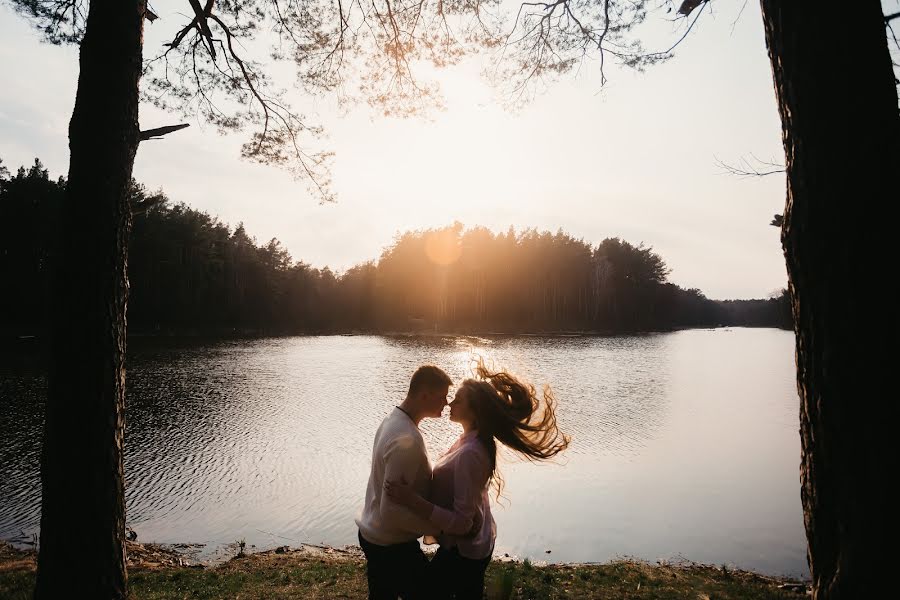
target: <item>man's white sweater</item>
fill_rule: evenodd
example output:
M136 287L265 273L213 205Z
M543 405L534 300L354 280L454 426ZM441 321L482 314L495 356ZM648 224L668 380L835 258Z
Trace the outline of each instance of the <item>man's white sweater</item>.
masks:
M423 497L428 497L431 478L431 470L422 436L416 425L408 415L397 407L382 421L375 435L370 474L362 513L356 522L364 539L378 545L390 545L412 541L426 534L434 534L436 527L427 520L419 518L409 510L390 500L384 490L384 482L405 480Z

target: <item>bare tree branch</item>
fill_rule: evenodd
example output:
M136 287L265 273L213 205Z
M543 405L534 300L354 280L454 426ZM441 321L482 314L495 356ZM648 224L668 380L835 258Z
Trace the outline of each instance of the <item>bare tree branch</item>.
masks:
M205 38L208 50L214 62L216 58L215 48L212 39L212 34L208 25L207 18L211 12L214 0L209 0L205 11L200 5L199 0L188 0L195 14L195 18L193 22L196 23L201 33Z
M671 58L673 51L688 37L710 0L685 0L677 10L674 22L685 25L677 40L662 51L647 51L634 33L636 27L643 23L651 12L662 10L670 13L676 8L671 0L656 2L645 0L550 0L521 2L509 27L493 69L492 79L508 89L508 105L516 106L531 100L538 88L572 70L578 72L591 58L598 61L601 87L607 83L606 67L610 58L626 67L640 70Z
M189 124L181 124L161 127L148 130L141 130L139 140L144 141L154 139L158 139L167 134L189 127Z
M734 175L740 177L763 177L786 172L785 165L771 161L764 161L751 154L749 159L745 157L740 157L738 165L728 164L714 156L715 163L725 174Z
M610 60L637 71L666 60L688 36L710 2L702 0L636 0L530 0L521 3L510 22L504 23L500 0L186 0L191 9L178 21L169 42L145 62L141 98L160 108L194 116L198 121L212 124L222 133L252 128L250 139L242 148L243 157L286 167L310 183L320 199L330 200L328 168L331 152L307 150L319 144L324 131L290 106L286 91L275 87L262 64L289 60L296 69L298 86L310 94L336 93L341 105L363 101L381 114L401 116L425 115L444 106L440 90L425 66L446 67L482 50L494 50L493 80L508 92L510 106L530 101L538 86L597 60L602 87L607 81ZM20 10L45 24L48 38L61 43L80 39L89 0L13 0ZM678 38L662 51L647 51L634 31L657 10L673 14ZM271 49L269 56L255 54L263 44Z

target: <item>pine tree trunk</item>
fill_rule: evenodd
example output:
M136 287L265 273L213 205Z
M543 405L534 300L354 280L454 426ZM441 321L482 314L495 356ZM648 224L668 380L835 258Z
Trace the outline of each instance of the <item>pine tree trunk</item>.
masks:
M139 141L138 114L138 85L142 64L143 0L91 0L86 30L80 49L80 70L76 100L69 130L70 162L55 294L52 351L42 459L42 508L40 547L35 598L124 598L127 593L124 538L125 514L123 460L126 311L128 288L126 272L131 216L126 194Z
M896 196L896 176L900 160L900 125L896 91L881 7L878 0L810 2L762 1L763 18L782 125L787 171L787 200L781 236L789 275L796 340L802 455L800 473L809 562L816 599L889 597L883 588L893 587L891 565L896 518L886 490L896 473L896 451L891 441L896 397L885 341L872 340L872 335L896 320L887 261L893 254L892 226L881 211L889 196Z

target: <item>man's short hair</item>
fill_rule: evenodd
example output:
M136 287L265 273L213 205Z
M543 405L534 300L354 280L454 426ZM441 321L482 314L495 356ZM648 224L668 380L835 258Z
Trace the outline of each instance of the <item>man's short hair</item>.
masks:
M414 394L423 391L431 390L443 387L448 387L452 384L452 380L444 371L437 367L432 365L423 365L416 370L410 381L409 390L409 394Z

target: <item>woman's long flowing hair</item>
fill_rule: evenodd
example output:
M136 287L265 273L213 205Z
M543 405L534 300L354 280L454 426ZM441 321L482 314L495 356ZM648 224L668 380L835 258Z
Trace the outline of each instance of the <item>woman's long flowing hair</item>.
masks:
M571 438L559 430L555 413L557 402L548 386L543 389L542 397L538 396L534 386L505 371L492 371L479 359L476 369L476 379L467 379L460 385L467 390L469 406L475 417L475 426L480 440L486 445L491 461L491 479L495 486L498 499L503 489L503 479L497 468L497 441L521 456L532 461L547 460L568 447Z

